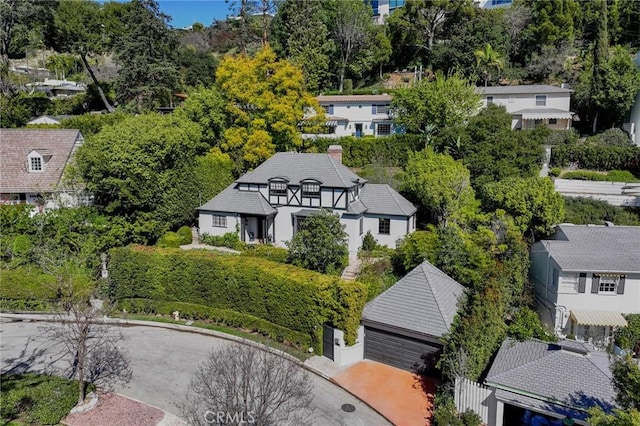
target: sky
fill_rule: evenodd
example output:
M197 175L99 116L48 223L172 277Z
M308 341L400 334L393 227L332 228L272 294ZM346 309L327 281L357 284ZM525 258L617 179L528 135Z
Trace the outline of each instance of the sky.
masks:
M157 0L162 12L172 17L170 25L175 28L181 28L189 26L195 22L199 22L208 27L213 21L218 19L223 20L231 13L229 9L230 4L223 0Z

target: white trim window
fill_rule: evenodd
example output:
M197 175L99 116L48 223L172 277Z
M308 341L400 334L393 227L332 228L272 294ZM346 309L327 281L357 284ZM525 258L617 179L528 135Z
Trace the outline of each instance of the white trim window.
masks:
M270 182L269 190L270 194L270 196L286 196L287 194L287 183L285 182L273 181L274 182Z
M42 172L43 170L43 159L41 156L37 155L30 155L29 158L29 172Z
M617 288L620 278L615 276L600 276L598 290L598 294L616 294Z
M221 227L226 228L227 226L227 217L223 215L212 215L212 226L215 227Z
M547 102L547 96L545 95L536 95L535 98L535 105L538 106L542 106L542 107L546 106Z

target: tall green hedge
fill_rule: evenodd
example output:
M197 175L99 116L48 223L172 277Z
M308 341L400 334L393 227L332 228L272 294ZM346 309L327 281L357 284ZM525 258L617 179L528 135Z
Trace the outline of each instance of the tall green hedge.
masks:
M343 158L342 162L348 167L363 167L369 164L380 163L385 166L401 167L405 164L408 156L408 152L418 151L424 148L424 143L421 139L421 135L401 134L382 137L365 137L359 138L348 136L334 139L332 138L319 138L309 141L307 151L326 152L329 145L341 145L343 150Z
M110 296L116 300L138 298L167 302L182 302L204 305L215 308L231 310L257 317L298 332L310 334L315 350L321 350L322 324L329 323L345 331L345 339L350 344L354 344L363 307L366 300L366 288L361 283L344 281L337 278L260 258L254 258L199 251L185 251L137 246L113 249L110 253L109 271L110 277Z
M552 148L551 163L552 166L566 166L570 163L577 163L580 169L607 170L627 170L633 173L637 176L640 176L640 147L600 146L574 145L560 145Z

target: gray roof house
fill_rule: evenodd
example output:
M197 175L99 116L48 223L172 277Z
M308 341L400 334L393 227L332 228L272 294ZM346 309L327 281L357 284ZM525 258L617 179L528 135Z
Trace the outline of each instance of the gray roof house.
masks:
M503 106L512 117L512 129L521 129L534 128L539 124L544 124L553 129L570 129L574 113L570 111L570 96L573 91L567 88L548 85L519 85L517 86L501 86L479 87L475 90L483 97L482 104L485 107L492 104Z
M580 424L585 424L588 409L597 405L607 412L615 407L615 391L612 384L609 358L607 353L595 350L591 345L569 340L561 340L555 344L534 339L521 342L508 338L502 344L485 379L485 384L494 391L495 402L498 406L495 412L497 417L489 422L497 426L515 424L514 412L528 418L545 416L550 422L536 424L562 424L559 420L570 417Z
M60 187L63 173L75 151L83 142L83 137L79 130L61 129L0 129L0 203L6 204L23 203L37 204L49 208L54 208L61 202L72 204L77 200L73 194L76 190Z
M327 154L281 152L274 155L254 170L243 175L218 195L199 207L199 228L201 234L220 235L231 232L238 232L241 240L250 243L271 243L282 246L295 235L299 223L321 209L329 209L339 216L347 234L350 254L355 255L362 244L362 239L369 230L380 244L395 247L396 241L414 230L416 208L389 185L369 184L342 164L342 147L332 144Z
M622 314L640 314L640 226L605 226L561 224L556 229L554 239L539 241L532 246L530 275L533 281L541 317L560 337L572 335L577 339L604 348L611 343L613 329L628 325Z
M439 340L449 329L457 312L457 305L464 292L464 287L426 260L391 287L371 301L365 306L362 317L362 323L364 327L364 357L400 368L411 370L424 359L426 355L435 354L443 347Z

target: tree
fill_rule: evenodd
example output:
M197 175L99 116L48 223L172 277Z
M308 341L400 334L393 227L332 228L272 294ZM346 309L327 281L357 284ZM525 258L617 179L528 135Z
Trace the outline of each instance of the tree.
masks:
M197 187L199 191L199 204L201 205L215 196L223 190L234 181L233 172L234 168L234 164L228 155L223 153L219 149L215 148L208 153L196 159L195 174L197 178Z
M267 46L252 57L243 54L226 56L222 61L216 72L216 81L227 103L226 112L232 124L224 132L224 139L220 146L223 151L230 153L231 157L245 166L254 167L270 157L276 150L281 151L299 148L302 144L301 133L298 126L302 121L308 108L318 112L317 120L323 120L322 110L317 102L304 88L304 80L301 70L285 60L277 60L274 52Z
M152 241L169 228L176 228L192 221L198 202L198 191L195 171L196 157L206 151L207 145L200 141L200 130L197 125L174 115L147 114L128 118L112 126L107 126L99 133L86 141L76 154L78 169L86 183L87 189L94 194L94 205L109 215L122 216L133 223L138 222L139 226L147 227L148 236Z
M606 70L608 55L609 43L608 39L607 18L607 5L605 0L597 0L600 7L600 13L597 30L597 34L593 50L593 63L592 74L591 97L594 101L595 113L593 120L592 132L596 134L598 117L600 110L604 107L606 87Z
M480 105L480 97L475 91L475 87L458 73L446 77L438 71L433 80L424 80L414 87L398 89L395 94L391 103L391 107L396 117L394 120L397 125L402 126L410 133L419 133L424 130L427 125L432 125L437 133L448 127L465 123L471 116L475 115Z
M256 346L231 343L221 349L212 351L207 358L199 367L192 377L190 388L182 405L182 412L189 423L198 426L204 426L212 423L272 425L281 424L308 424L312 410L312 386L307 373L298 365L289 359L274 354Z
M491 80L491 68L496 68L497 72L500 72L504 67L504 62L501 54L493 49L490 43L486 43L483 49L475 51L475 55L477 62L477 67L482 70L484 77L484 86L486 87L489 80Z
M616 345L623 349L632 350L635 354L640 355L640 314L630 314L625 316L628 326L615 330L615 341Z
M287 0L280 5L273 22L274 42L274 49L278 55L287 59L302 69L305 79L305 85L307 90L313 93L318 93L320 89L327 85L329 74L329 55L334 47L329 38L329 31L324 19L323 3L313 0Z
M122 35L124 28L121 19L126 15L128 6L109 3L103 6L91 0L62 0L56 12L54 21L55 35L52 45L58 51L79 56L86 70L98 91L100 97L106 109L111 113L115 110L109 101L90 63L90 58L110 51L113 47L114 40Z
M178 72L174 57L178 43L174 33L169 30L167 23L169 17L159 11L159 7L155 0L133 0L127 22L128 30L119 41L115 57L117 63L121 66L115 84L118 102L131 107L138 113L164 105L172 105L172 97L175 90L179 87Z
M630 355L626 355L615 360L611 367L613 378L613 385L616 391L616 401L623 409L632 410L640 410L640 367L637 360Z
M336 7L335 22L332 33L334 41L338 48L340 53L340 67L338 71L338 89L341 93L344 88L344 82L347 71L355 71L358 65L359 56L368 50L374 33L374 25L371 18L372 11L369 5L359 0L342 0L337 3Z
M227 102L219 89L216 86L208 88L201 88L189 93L187 100L179 107L175 110L174 114L199 125L202 131L202 141L207 143L212 147L220 146L223 141L223 135L230 122L227 115Z
M462 218L464 213L475 210L477 206L475 198L475 193L470 183L470 175L468 169L460 162L447 155L435 153L431 148L415 153L410 153L403 175L403 182L401 188L404 193L408 194L410 198L419 202L420 206L429 212L433 223L446 227L450 220L456 221Z
M338 216L324 209L302 220L298 218L298 229L291 241L286 242L288 249L288 262L298 266L324 273L336 273L344 266L348 256L347 234Z
M113 326L109 326L102 321L105 312L92 306L88 300L77 300L72 303L67 315L58 315L57 322L43 328L43 339L50 342L70 362L70 372L69 377L78 380L78 405L84 401L88 383L101 387L109 388L116 383L127 383L130 379L132 374L126 354L122 352L118 345L123 336L119 332L114 331Z
M591 426L634 426L640 424L640 411L634 409L628 410L613 409L613 414L607 414L599 407L594 407L589 410L589 415L588 424Z
M564 220L564 201L561 195L555 191L553 181L547 178L533 177L528 178L510 177L503 180L486 184L482 189L483 207L491 211L502 209L514 217L515 223L522 233L530 233L536 236L547 236L551 234L554 226Z

